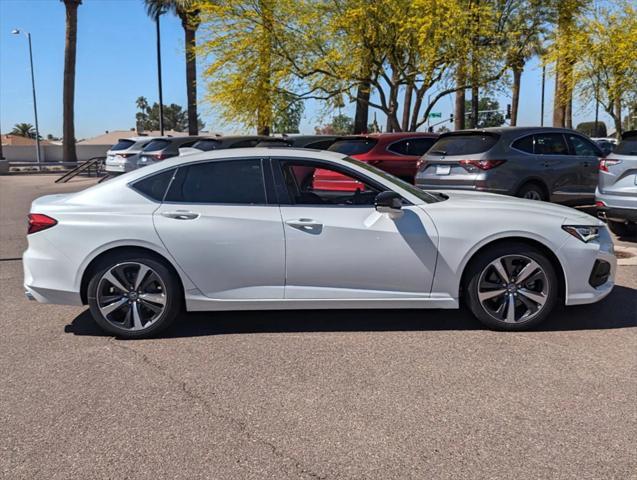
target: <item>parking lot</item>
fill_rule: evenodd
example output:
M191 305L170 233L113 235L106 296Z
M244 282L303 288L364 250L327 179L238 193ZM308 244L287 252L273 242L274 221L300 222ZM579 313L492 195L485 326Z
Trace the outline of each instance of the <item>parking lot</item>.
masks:
M40 305L23 298L21 255L26 246L26 217L31 199L42 195L77 190L93 184L95 179L76 179L58 186L51 175L0 176L0 324L2 328L0 355L0 406L1 428L0 475L4 478L181 478L258 479L314 478L427 479L529 478L618 479L637 478L637 261L622 259L614 292L599 304L562 309L538 330L522 333L497 333L485 329L466 312L434 310L384 311L229 312L185 315L159 339L125 342L103 335L93 323L86 308ZM617 241L620 246L637 251L635 242Z

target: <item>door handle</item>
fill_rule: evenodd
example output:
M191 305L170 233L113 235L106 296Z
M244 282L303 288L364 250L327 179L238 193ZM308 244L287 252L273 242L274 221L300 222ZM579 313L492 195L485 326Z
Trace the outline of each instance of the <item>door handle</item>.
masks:
M161 215L167 218L182 220L188 220L197 219L201 214L187 211L175 211L173 212L162 212Z
M322 224L312 219L302 218L301 219L289 220L285 222L289 226L300 229L300 230L311 231L317 230L322 228Z

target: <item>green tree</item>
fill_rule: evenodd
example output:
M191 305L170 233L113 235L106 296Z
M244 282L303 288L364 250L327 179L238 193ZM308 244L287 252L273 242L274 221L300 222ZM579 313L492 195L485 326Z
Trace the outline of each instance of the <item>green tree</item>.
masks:
M478 119L477 123L471 119L471 124L476 126L474 128L500 127L506 122L498 101L488 96L481 96L479 100L478 111ZM466 101L465 108L470 111L471 101Z
M350 117L343 114L338 114L332 118L331 122L323 126L319 127L320 126L315 127L316 134L321 135L346 135L354 133L354 120Z
M83 2L80 0L60 0L65 4L66 16L65 50L64 57L63 92L63 159L67 162L77 162L77 158L75 146L76 141L75 137L74 120L75 76L77 35L77 12L79 5Z
M28 123L18 123L14 125L14 126L10 134L19 136L27 138L35 139L36 134L33 125Z
M153 105L150 105L145 97L139 97L136 102L138 110L136 114L136 119L137 129L141 131L144 130L148 131L159 130L159 105L156 101ZM173 103L169 105L164 105L164 126L165 130L172 130L182 132L188 129L189 120L187 112L183 110L182 106ZM198 117L198 129L201 130L205 127L204 123Z
M274 113L272 129L272 133L299 133L301 120L304 110L304 104L303 100L299 100L296 96L289 94L277 96L274 106Z
M200 22L199 10L194 0L144 0L148 15L154 19L159 15L165 11L170 11L177 15L180 19L184 30L185 38L186 80L186 84L188 116L188 131L190 135L197 135L199 128L199 122L197 111L197 89L196 58L196 32L199 26Z

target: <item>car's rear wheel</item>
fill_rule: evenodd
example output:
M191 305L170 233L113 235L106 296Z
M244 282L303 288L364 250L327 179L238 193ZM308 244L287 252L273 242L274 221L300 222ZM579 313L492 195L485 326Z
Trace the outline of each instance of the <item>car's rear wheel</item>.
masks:
M616 235L620 237L630 237L637 236L637 224L631 224L609 220L608 219L607 224L610 230Z
M547 195L543 187L537 183L531 182L522 186L519 190L517 194L518 197L531 200L546 201L547 199Z
M552 262L539 250L526 244L497 245L483 252L471 262L467 270L466 283L464 290L465 300L474 315L483 323L492 329L517 331L530 328L544 321L556 305L559 290L557 277Z
M152 336L170 325L181 311L181 296L180 285L173 272L162 263L153 258L138 255L125 259L120 256L108 257L101 262L88 284L88 300L91 313L98 325L108 332L122 338L142 338Z

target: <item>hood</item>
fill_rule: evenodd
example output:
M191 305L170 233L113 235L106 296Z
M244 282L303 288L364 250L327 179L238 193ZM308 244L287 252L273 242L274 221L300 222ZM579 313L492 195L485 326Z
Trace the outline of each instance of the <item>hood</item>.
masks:
M571 223L581 225L603 225L602 221L588 214L566 206L551 203L525 199L509 196L490 193L470 191L446 190L439 190L437 192L446 194L449 198L446 202L451 202L456 206L468 209L474 209L495 214L499 210L515 211L522 215L527 213L548 215L564 219L565 223Z

